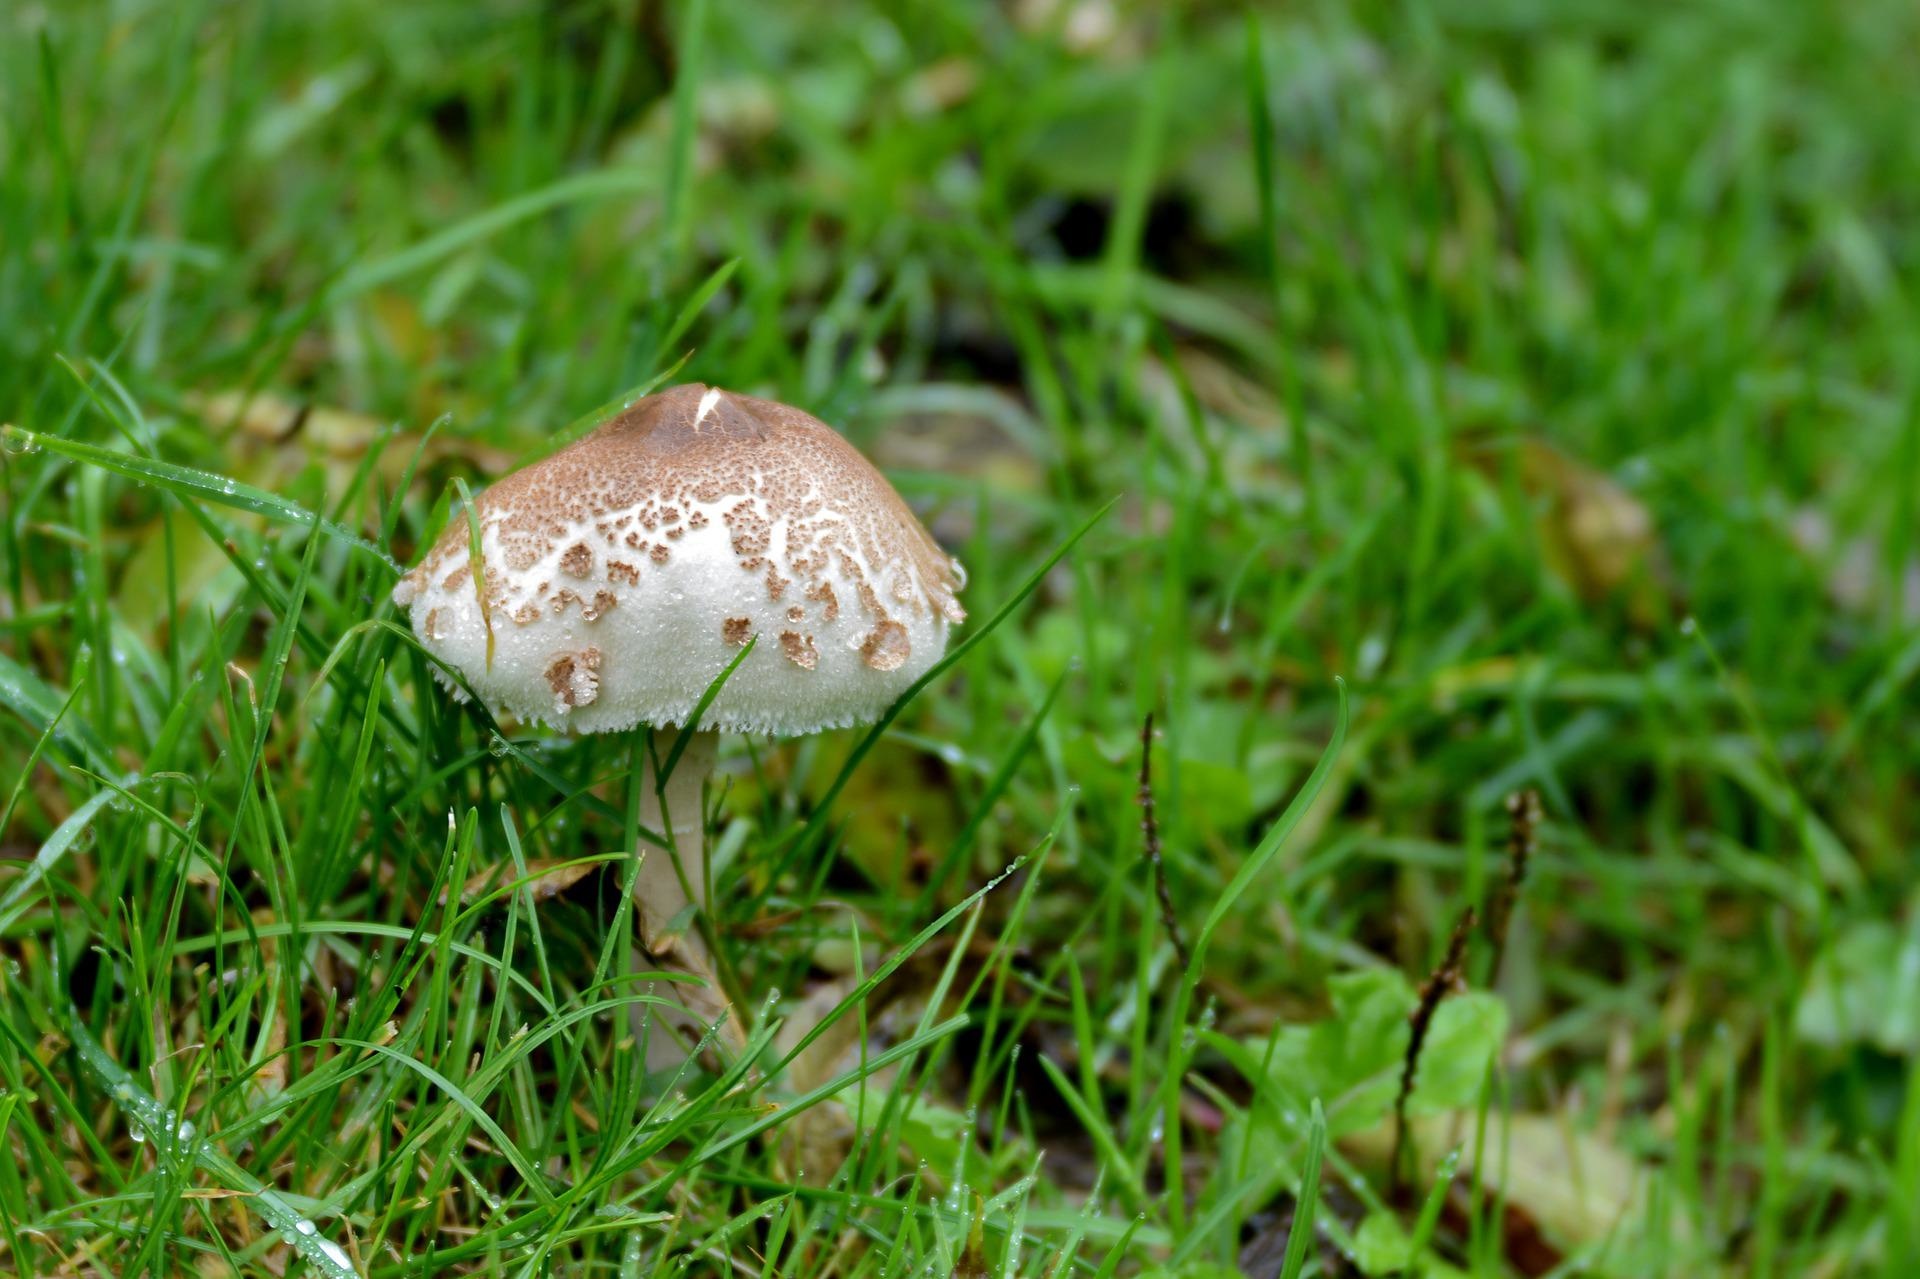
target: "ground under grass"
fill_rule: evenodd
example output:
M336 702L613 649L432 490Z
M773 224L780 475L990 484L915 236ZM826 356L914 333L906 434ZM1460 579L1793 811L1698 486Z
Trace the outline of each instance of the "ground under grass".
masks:
M1037 1275L1911 1276L1920 1265L1920 708L1920 216L1911 91L1920 25L1911 4L1297 5L970 4L551 3L258 5L129 0L0 8L0 985L0 1269L24 1274ZM625 393L661 380L710 382L803 404L875 458L969 571L970 648L878 734L727 740L708 806L718 890L709 925L756 1051L648 1080L625 1011L640 998L620 886L639 836L638 736L563 740L446 700L386 595L457 501Z

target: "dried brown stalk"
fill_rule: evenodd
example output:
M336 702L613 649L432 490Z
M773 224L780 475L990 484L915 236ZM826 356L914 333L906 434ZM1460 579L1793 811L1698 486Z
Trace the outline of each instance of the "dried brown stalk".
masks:
M1508 796L1505 806L1509 815L1508 864L1506 877L1490 905L1487 924L1492 956L1486 979L1489 987L1497 983L1512 917L1522 890L1531 859L1537 847L1537 836L1542 814L1539 793L1528 788Z
M1153 734L1153 714L1150 710L1145 718L1141 734L1142 754L1137 798L1142 810L1142 827L1144 839L1144 855L1150 866L1163 923L1172 943L1183 974L1191 967L1191 957L1180 929L1166 878L1157 823L1151 775L1151 750Z
M1464 987L1463 962L1467 940L1476 921L1476 912L1469 906L1456 921L1441 962L1421 986L1416 1006L1409 1017L1411 1032L1403 1062L1400 1084L1395 1103L1395 1135L1390 1171L1392 1197L1398 1201L1405 1187L1405 1175L1407 1124L1406 1109L1414 1084L1418 1060L1438 1006L1447 995Z

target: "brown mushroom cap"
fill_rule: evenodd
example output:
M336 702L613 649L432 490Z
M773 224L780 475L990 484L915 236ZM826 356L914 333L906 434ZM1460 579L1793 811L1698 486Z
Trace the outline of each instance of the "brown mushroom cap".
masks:
M418 567L393 592L429 649L460 670L476 693L496 711L588 732L685 723L705 688L750 637L759 641L702 718L706 727L799 734L871 719L943 653L948 629L966 616L955 597L963 576L885 479L829 426L791 406L692 384L643 398L580 441L499 481L477 499L486 601L483 617L469 563L467 523L455 518Z

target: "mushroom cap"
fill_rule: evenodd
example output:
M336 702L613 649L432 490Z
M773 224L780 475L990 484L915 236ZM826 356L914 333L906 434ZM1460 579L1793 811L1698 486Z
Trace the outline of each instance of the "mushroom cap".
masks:
M965 619L955 593L965 580L884 477L835 431L805 411L692 383L647 396L569 447L500 480L476 499L486 604L484 617L469 560L470 530L459 515L392 594L428 650L458 671L493 712L587 733L686 724L703 692L751 637L758 641L701 718L702 727L795 735L871 720L942 655L949 627ZM458 696L464 693L437 667L436 673Z

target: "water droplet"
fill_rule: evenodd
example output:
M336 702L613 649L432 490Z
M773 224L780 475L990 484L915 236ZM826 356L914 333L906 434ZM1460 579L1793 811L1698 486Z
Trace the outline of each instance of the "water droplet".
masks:
M1695 616L1689 615L1682 619L1679 625L1680 633L1686 636L1693 636L1698 631L1698 624Z

